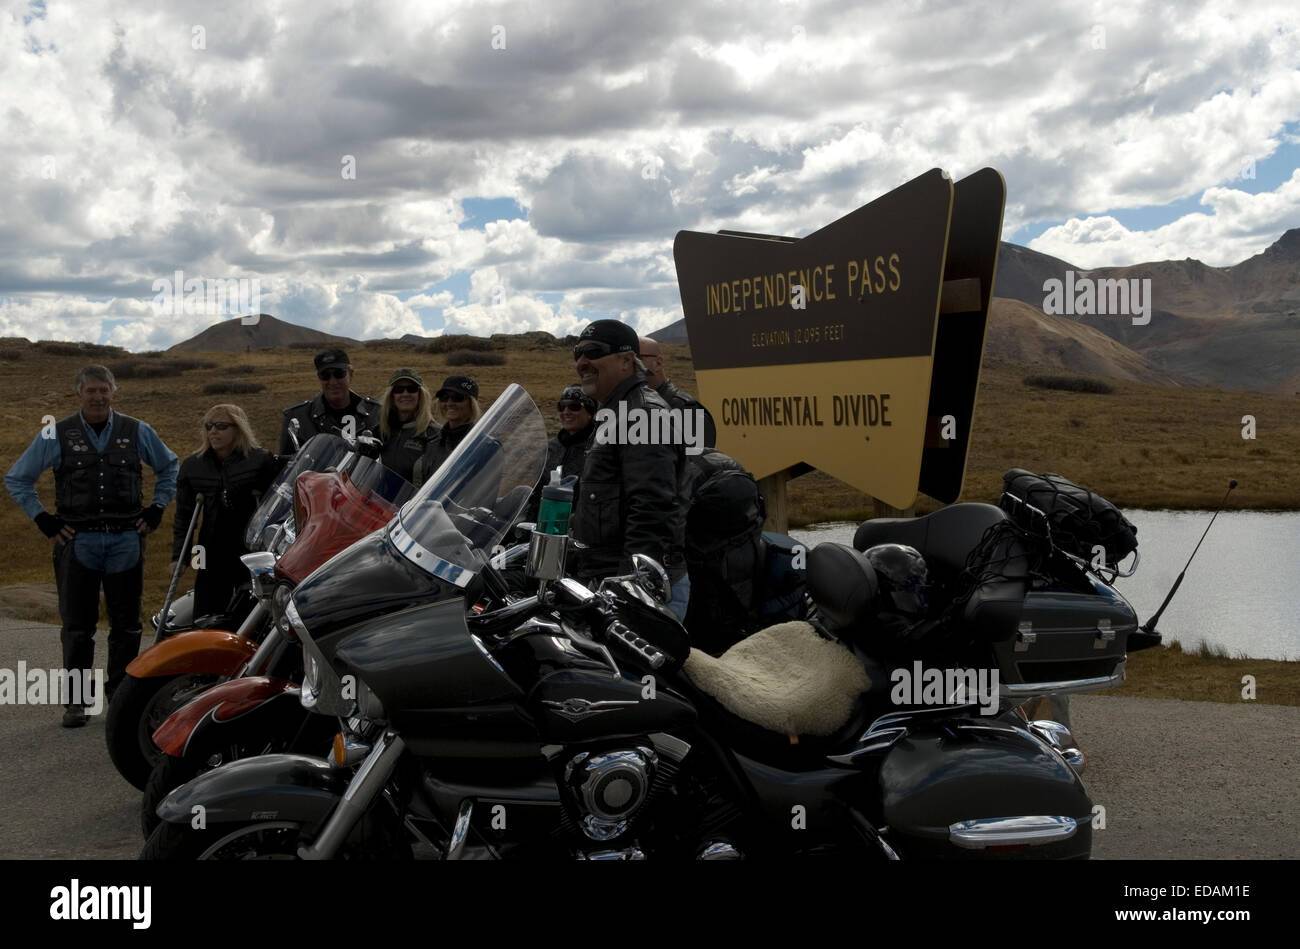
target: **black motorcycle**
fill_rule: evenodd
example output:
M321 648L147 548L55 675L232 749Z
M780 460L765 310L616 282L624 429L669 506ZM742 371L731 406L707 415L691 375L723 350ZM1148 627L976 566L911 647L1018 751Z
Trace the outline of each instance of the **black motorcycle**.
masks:
M305 655L301 704L340 721L330 758L281 753L240 760L206 773L168 795L141 859L329 858L410 856L617 859L726 859L840 852L883 859L930 857L1086 858L1090 854L1092 809L1064 728L1026 721L1013 710L1035 695L1105 687L1123 681L1124 638L1137 623L1122 597L1084 575L1045 579L1002 509L965 503L907 522L879 523L859 542L908 542L942 573L950 603L926 630L931 656L949 655L1004 673L992 707L949 681L935 694L900 694L890 683L905 664L871 656L879 580L861 549L824 543L808 553L808 585L815 623L788 623L762 631L715 660L691 649L687 633L666 607L670 591L662 567L639 556L632 576L604 579L595 590L563 575L563 538L534 534L529 564L539 588L529 597L511 594L491 558L528 500L545 464L545 425L527 392L512 385L397 518L322 565L297 588L284 614Z

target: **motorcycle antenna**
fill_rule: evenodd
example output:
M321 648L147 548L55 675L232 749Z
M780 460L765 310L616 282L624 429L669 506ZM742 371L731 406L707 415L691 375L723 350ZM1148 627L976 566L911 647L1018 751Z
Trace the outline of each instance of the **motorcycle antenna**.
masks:
M1179 588L1187 570L1218 515L1222 510L1231 491L1237 487L1239 482L1233 477L1229 482L1229 486L1219 507L1215 512L1188 560L1183 570L1176 579L1171 589L1156 612L1148 622L1140 628L1146 634L1154 634L1157 622Z

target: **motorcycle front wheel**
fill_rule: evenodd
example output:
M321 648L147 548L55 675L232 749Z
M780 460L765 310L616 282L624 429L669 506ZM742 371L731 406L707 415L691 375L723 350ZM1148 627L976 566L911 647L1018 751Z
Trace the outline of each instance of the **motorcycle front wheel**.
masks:
M218 675L192 674L138 678L129 674L124 677L110 701L105 722L105 737L110 758L121 775L137 788L143 790L153 768L163 753L153 742L152 735L172 713L183 706L200 693L226 678Z
M296 860L299 846L306 842L301 825L293 822L275 821L257 821L241 824L224 824L197 831L186 824L161 823L153 832L140 854L139 860L187 861L192 860Z

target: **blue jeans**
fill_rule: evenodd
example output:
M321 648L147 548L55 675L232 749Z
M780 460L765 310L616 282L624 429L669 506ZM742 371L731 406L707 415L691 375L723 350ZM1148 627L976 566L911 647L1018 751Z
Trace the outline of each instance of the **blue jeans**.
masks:
M680 621L684 620L688 607L690 588L690 579L688 573L684 573L680 579L672 584L671 589L672 596L668 607Z

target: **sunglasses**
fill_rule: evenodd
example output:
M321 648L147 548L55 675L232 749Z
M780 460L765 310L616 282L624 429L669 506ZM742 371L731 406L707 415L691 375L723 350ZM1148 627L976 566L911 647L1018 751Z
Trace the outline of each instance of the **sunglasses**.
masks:
M575 361L584 357L590 360L601 358L612 353L613 349L609 344L596 341L589 341L581 344L574 347L574 355Z
M437 400L441 403L449 402L460 403L467 401L467 396L456 394L442 394L437 397Z
M395 394L411 394L419 392L419 387L414 385L403 385L399 386L393 386L391 391Z
M575 412L586 408L582 403L573 401L562 401L557 403L557 411L571 411Z
M322 381L333 379L345 379L349 370L339 369L327 369L318 373L318 378Z
M233 423L222 421L216 422L208 422L204 423L204 430L209 431L215 429L218 431L224 431L232 427Z

